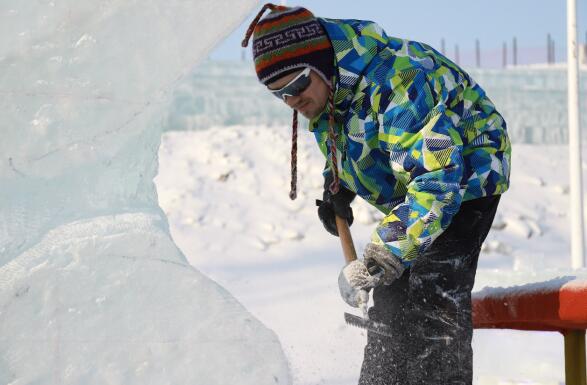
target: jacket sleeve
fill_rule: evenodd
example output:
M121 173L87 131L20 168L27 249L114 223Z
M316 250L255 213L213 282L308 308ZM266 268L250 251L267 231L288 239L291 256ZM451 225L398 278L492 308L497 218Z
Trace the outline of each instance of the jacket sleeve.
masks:
M396 179L406 188L405 199L391 210L376 228L372 236L373 243L384 245L407 266L427 249L438 236L447 228L460 206L462 199L460 187L464 167L462 154L463 146L461 136L455 127L458 117L447 108L446 101L449 94L438 81L434 84L424 72L416 70L408 73L400 74L398 79L391 79L391 84L397 86L387 92L380 92L381 106L379 118L383 125L380 140L390 153L390 164ZM451 99L451 105L458 104L457 95Z

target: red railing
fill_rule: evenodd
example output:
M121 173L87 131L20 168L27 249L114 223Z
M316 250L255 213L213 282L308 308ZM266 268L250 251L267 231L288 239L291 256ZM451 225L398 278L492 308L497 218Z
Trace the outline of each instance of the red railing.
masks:
M587 385L585 341L585 331L587 327L587 281L572 278L560 279L552 281L508 288L488 289L473 294L473 320L475 328L484 329L494 328L539 331L558 331L564 335L565 351L565 363L566 385Z

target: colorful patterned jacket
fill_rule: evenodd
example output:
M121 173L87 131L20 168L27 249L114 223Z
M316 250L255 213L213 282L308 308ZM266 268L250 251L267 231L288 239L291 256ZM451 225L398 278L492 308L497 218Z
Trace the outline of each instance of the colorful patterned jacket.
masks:
M372 234L372 242L383 244L407 266L427 249L448 226L463 201L500 194L507 190L509 183L511 149L504 120L480 86L458 66L428 45L387 36L380 26L369 21L320 19L334 47L336 63L335 115L341 184L359 195L386 215ZM313 132L323 154L329 159L328 107L321 115L311 120L309 129Z

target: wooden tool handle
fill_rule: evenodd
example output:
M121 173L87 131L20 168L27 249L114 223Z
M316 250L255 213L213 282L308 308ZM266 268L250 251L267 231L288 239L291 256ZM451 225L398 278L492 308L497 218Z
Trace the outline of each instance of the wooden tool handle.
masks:
M337 229L343 250L344 257L347 264L357 259L357 256L349 226L347 220L337 215L335 217Z

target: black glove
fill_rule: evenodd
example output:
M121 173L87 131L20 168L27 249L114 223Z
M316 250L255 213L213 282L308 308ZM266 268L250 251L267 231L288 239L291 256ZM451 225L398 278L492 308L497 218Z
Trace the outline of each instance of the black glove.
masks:
M345 218L349 224L349 226L352 225L354 219L352 210L350 204L357 194L345 188L341 184L338 194L333 194L329 191L329 187L333 180L332 174L326 174L323 195L323 200L316 200L316 206L318 206L318 215L326 230L333 235L338 236L338 232L336 226L335 215Z

